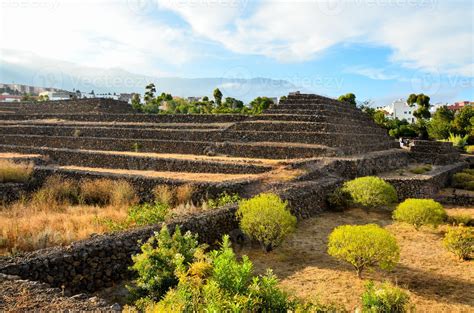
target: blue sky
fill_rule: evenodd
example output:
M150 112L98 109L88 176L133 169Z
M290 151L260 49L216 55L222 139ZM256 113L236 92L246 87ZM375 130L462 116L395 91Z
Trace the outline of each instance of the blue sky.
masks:
M347 92L354 92L360 100L374 100L378 106L409 94L422 92L431 96L434 102L450 102L460 100L474 100L474 2L470 0L356 0L334 1L302 0L131 0L79 1L35 0L18 2L6 0L2 3L1 14L2 20L0 61L4 63L38 67L46 59L51 61L43 67L66 62L91 69L92 74L101 69L122 69L131 73L160 77L200 78L205 77L251 78L258 77L287 80L303 91L322 94L334 97ZM19 23L22 19L30 22Z

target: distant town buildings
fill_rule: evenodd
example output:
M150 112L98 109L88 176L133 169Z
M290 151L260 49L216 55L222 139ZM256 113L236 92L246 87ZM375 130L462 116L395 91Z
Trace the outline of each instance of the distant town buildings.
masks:
M474 104L474 102L468 101L460 101L458 102L453 103L455 104L449 105L447 106L449 110L453 111L457 111L466 106L473 106Z
M11 95L7 93L2 93L0 96L0 102L16 102L21 101L22 96L18 95Z
M72 99L75 97L75 93L64 91L45 91L45 92L38 93L40 97L44 97L48 100L50 101L67 100Z
M400 120L404 119L411 123L415 122L415 118L412 113L416 110L416 106L410 107L405 99L401 98L392 102L391 104L384 107L378 107L377 109L384 111L387 118L392 119L396 118Z

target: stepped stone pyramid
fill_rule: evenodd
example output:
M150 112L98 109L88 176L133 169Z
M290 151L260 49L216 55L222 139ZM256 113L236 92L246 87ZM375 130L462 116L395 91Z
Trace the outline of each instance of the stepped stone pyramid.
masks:
M378 152L384 152L385 156L378 155L379 163L387 164L388 158L397 159L403 151L396 149L397 143L389 138L385 130L379 127L357 108L326 97L306 94L290 94L286 100L256 116L236 115L189 115L181 114L171 115L135 113L127 103L113 100L91 99L56 102L52 101L40 104L10 103L0 110L0 151L5 159L19 156L36 161L36 170L47 176L56 173L76 178L89 177L101 177L133 179L145 196L150 188L158 183L177 185L187 183L197 185L204 194L217 193L224 190L252 194L269 188L268 181L279 184L285 175L301 181L314 180L309 184L320 184L314 181L325 177L315 165L310 168L304 164L350 157L363 158ZM296 190L303 187L297 181L284 187Z
M287 100L267 110L262 114L251 119L233 124L224 133L224 138L231 140L253 142L255 146L269 146L264 155L258 157L269 157L279 158L286 154L278 155L278 149L284 147L287 157L339 156L344 155L358 154L395 148L397 144L387 135L386 131L377 125L365 114L360 110L346 103L342 103L333 99L309 94L290 94Z

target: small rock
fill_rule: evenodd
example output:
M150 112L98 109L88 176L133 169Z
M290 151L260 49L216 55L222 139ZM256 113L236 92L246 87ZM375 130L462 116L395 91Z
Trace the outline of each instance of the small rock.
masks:
M73 299L79 300L83 300L87 298L87 295L83 293L79 293L81 294L77 294L71 297Z
M114 304L110 306L110 309L113 311L121 311L122 309L120 305L121 304L115 303Z

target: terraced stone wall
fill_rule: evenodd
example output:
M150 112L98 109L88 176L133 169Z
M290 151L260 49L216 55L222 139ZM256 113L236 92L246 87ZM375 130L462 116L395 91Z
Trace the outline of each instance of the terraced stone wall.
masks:
M126 278L130 278L132 274L128 269L132 262L131 255L138 253L141 245L137 242L146 240L162 228L161 224L149 227L107 235L99 235L86 240L76 242L66 247L57 247L40 250L21 256L12 258L0 259L0 272L5 274L16 275L26 279L44 282L56 287L64 286L68 291L73 292L93 291L110 286ZM176 225L180 225L182 230L199 234L199 241L214 244L220 240L222 235L231 232L239 226L235 218L235 207L231 207L205 212L199 215L185 218L166 224L170 230L174 230Z
M451 177L454 173L458 172L467 167L467 162L459 162L457 163L445 166L435 169L430 173L414 177L401 177L387 178L385 179L396 188L400 201L409 198L434 198L440 189L449 185Z
M110 173L104 173L69 171L59 171L62 177L78 180L87 178L94 179L98 179L103 178L115 180L120 179L124 179L130 183L135 189L140 200L146 202L154 201L152 190L158 185L164 184L168 186L175 187L182 185L184 182L171 179L155 178L149 178L142 176L129 175L125 177ZM243 189L251 183L251 180L244 179L227 182L218 182L214 183L208 182L197 182L192 184L195 189L192 200L196 203L200 203L203 199L216 198L224 191L228 193L236 193L241 194ZM40 167L35 169L33 183L29 189L30 192L35 189L40 187L47 177L59 173L53 169L49 168L42 168Z
M228 123L246 120L250 118L248 115L228 114L173 114L147 114L137 113L125 114L103 113L84 113L80 114L56 113L41 113L35 114L20 113L16 114L6 114L2 115L2 120L28 120L51 119L60 119L73 121L92 122L125 122L148 123Z

